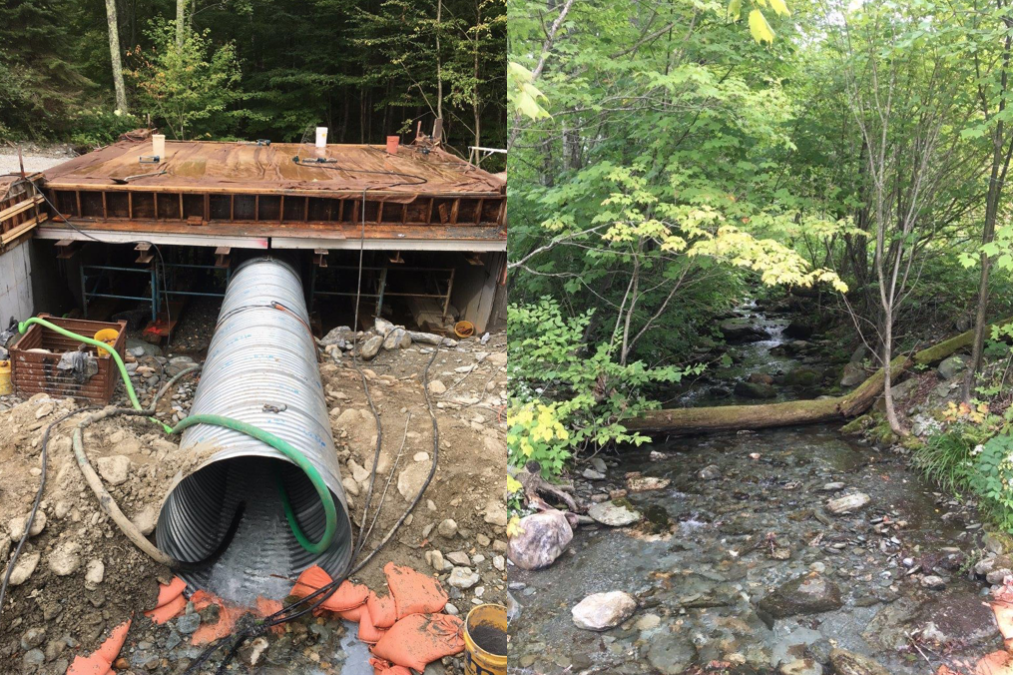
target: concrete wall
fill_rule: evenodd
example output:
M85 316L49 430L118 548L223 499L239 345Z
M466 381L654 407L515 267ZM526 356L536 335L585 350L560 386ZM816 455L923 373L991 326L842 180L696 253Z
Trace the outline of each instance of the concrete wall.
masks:
M30 240L26 240L0 255L0 323L5 329L11 317L22 320L34 314L34 297L32 287L32 271L30 247Z

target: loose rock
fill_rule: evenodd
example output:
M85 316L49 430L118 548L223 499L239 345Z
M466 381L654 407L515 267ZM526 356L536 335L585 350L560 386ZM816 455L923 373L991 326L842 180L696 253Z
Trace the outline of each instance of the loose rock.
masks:
M573 538L573 532L565 514L557 510L549 510L524 517L518 522L519 533L509 540L507 553L509 560L522 569L534 570L550 566L567 547Z
M612 527L623 527L639 522L643 517L641 513L627 506L626 503L619 501L608 501L591 505L588 509L588 515L596 521L605 525Z
M843 515L851 513L860 509L869 503L870 499L868 494L857 492L834 499L829 500L826 504L828 511L836 515Z
M627 619L636 611L637 603L635 599L627 593L620 591L593 594L586 597L571 610L573 622L579 628L595 631L603 631L615 627Z

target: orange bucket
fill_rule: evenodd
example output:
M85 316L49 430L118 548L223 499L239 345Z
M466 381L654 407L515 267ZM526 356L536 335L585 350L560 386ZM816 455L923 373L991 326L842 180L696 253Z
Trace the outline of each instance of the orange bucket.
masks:
M386 139L386 152L393 155L397 154L400 141L400 136L388 136Z

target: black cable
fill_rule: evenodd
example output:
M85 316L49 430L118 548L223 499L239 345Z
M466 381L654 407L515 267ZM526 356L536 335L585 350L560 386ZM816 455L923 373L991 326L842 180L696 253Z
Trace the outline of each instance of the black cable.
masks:
M72 416L81 413L99 409L102 406L90 406L83 408L79 408L68 412L47 426L42 438L41 460L42 464L41 469L40 483L35 498L32 509L26 522L22 536L8 564L7 570L0 588L0 617L2 617L3 606L10 578L24 545L29 537L29 532L34 522L45 487L47 479L48 446L52 429L56 426Z

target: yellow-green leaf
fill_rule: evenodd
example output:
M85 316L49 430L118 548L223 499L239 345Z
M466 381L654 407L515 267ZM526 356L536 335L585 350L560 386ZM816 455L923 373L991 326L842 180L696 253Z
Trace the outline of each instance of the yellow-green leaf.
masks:
M769 0L771 6L778 15L786 16L790 15L790 11L787 6L784 0Z
M514 493L519 492L523 490L523 485L511 475L507 474L507 488L509 493Z
M733 21L737 21L740 17L742 2L742 0L730 0L727 10L727 17Z
M757 42L763 42L772 43L774 38L774 34L762 12L758 9L754 9L750 12L748 21L751 34Z

